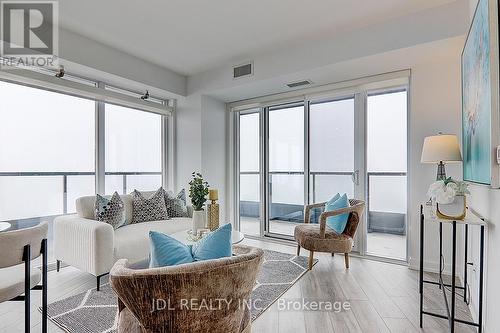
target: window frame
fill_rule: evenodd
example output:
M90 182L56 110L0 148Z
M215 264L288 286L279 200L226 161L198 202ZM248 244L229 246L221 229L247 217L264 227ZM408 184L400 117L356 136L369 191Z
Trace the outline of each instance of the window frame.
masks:
M115 104L75 94L70 93L66 91L40 86L34 79L32 84L29 78L25 76L18 80L12 77L5 77L1 76L0 81L8 83L75 97L94 101L95 105L94 116L95 114L95 166L94 170L95 184L95 194L105 195L105 114L106 104ZM170 115L157 113L161 118L161 186L170 189L174 189L175 183L175 167L174 158L175 118L176 99L163 99L151 95L152 103L160 104L173 110ZM108 85L104 82L69 74L66 74L64 80L105 90ZM124 97L131 97L140 96L141 93L118 87L112 85L114 93L119 91L128 92ZM30 72L41 74L51 78L53 72L49 70L33 70ZM67 192L65 187L63 195L64 199L63 208L63 215L67 213L66 209L67 205ZM124 100L124 104L116 104L123 107L127 107L135 110L138 112L148 112L148 111L136 109L126 105L128 101ZM35 218L42 218L46 216L36 216Z
M234 157L239 155L239 115L250 110L259 109L262 120L260 130L261 143L265 141L268 136L267 114L269 107L296 102L303 102L305 115L304 122L305 130L304 145L304 173L310 174L309 155L309 130L310 104L314 102L343 99L349 96L354 96L355 110L355 146L363 145L363 149L354 153L358 161L359 174L357 187L364 193L356 193L366 201L368 194L366 190L367 180L364 175L366 174L366 112L368 96L401 91L407 91L407 168L406 172L407 182L406 258L403 260L378 257L366 253L366 232L357 232L355 253L377 260L399 263L408 263L409 257L409 243L413 236L409 227L410 202L411 196L409 190L410 181L412 170L409 162L410 156L410 98L411 89L410 82L411 70L402 70L358 79L309 88L300 89L292 92L282 93L233 102L228 104L228 109L232 123L230 136ZM230 178L236 186L230 187L231 209L230 213L234 220L236 229L240 231L239 192L239 164L235 161L228 160ZM265 229L268 222L268 200L263 185L261 185L261 206L264 207L261 212L261 219L260 236L248 235L248 238L263 238L268 237L277 238L284 241L293 240L293 238L270 233ZM267 184L266 174L267 148L262 143L260 157L264 160L260 170L263 184ZM309 177L304 177L305 184L304 189L306 203L311 203ZM361 228L366 228L368 214L364 214Z

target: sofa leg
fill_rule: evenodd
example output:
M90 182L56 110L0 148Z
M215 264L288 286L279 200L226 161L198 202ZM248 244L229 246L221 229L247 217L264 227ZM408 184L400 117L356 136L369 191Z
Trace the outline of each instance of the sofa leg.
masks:
M345 266L347 270L349 267L349 254L347 253L345 253Z
M314 252L315 251L310 251L309 259L308 264L308 269L311 270L312 270L314 257L313 258Z
M58 260L56 262L56 271L59 272L60 270L61 262L62 261Z
M331 253L331 256L334 257L334 253Z
M300 252L301 248L300 245L298 245L297 250L297 256L300 256Z

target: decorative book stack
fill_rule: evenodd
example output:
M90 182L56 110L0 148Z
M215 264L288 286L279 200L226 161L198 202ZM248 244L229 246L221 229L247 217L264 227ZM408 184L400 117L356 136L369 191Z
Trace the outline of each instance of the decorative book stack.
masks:
M212 202L208 204L208 209L207 216L208 218L207 227L212 231L218 228L219 226L219 205L216 201L218 200L218 190L216 189L210 189L209 192L209 199Z

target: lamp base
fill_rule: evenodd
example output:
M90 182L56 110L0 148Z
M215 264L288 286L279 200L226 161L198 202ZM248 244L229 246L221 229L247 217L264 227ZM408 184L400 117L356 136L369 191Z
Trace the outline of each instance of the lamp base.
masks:
M446 177L445 165L441 160L440 163L438 165L436 180L437 181L444 180L448 177Z

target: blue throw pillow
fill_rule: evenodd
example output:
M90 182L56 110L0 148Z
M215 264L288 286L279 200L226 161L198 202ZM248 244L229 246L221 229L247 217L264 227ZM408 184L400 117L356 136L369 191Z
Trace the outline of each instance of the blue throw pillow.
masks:
M344 230L346 226L348 221L349 213L344 213L344 214L333 216L327 218L326 223L330 228L334 230L338 233L341 234ZM340 209L349 207L349 203L346 193L333 202L328 202L325 206L325 212L330 211L334 211Z
M328 204L332 204L336 201L341 197L340 193L336 193L327 203Z
M319 218L321 214L324 210L325 208L323 207L317 207L310 210L310 223L315 224L319 223ZM327 204L335 202L336 200L340 198L340 194L338 193L337 192L325 205L326 208L326 206Z
M158 267L169 266L219 258L228 257L232 255L231 237L232 225L227 224L203 237L200 241L193 245L186 245L167 235L154 231L150 231L149 235L150 239L150 268Z
M150 246L150 268L175 265L193 262L191 246L182 243L172 237L159 232L151 231L149 232Z
M210 233L203 237L200 241L193 245L192 250L194 261L216 259L218 258L229 257L232 255L232 249L231 238L232 230L232 226L230 223L222 226L213 232Z

